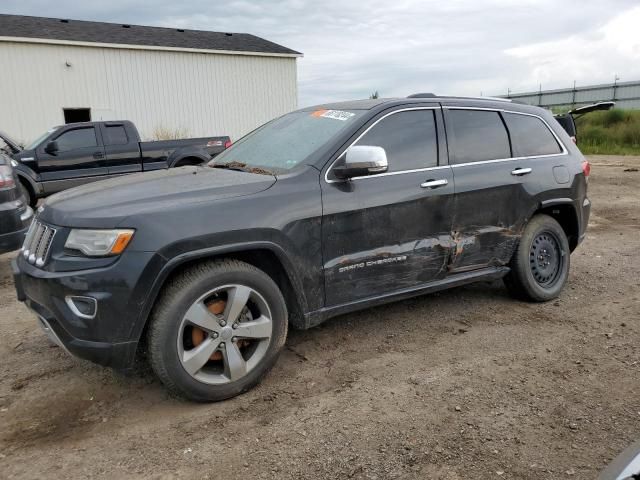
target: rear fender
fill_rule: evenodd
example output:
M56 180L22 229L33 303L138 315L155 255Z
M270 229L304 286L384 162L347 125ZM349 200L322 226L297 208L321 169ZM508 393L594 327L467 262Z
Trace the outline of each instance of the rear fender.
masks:
M200 147L184 147L175 150L168 158L167 161L169 168L173 168L182 160L186 158L196 158L200 159L204 163L208 162L212 158Z

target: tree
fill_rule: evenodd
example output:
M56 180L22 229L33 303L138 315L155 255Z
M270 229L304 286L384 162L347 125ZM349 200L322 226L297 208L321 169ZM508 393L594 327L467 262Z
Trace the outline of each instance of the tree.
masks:
M377 90L375 91L371 94L369 98L372 99L378 99L379 97L379 93Z

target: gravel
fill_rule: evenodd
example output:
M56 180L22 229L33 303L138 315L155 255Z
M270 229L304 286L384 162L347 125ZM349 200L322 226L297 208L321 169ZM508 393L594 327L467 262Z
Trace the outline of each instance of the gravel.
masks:
M640 165L640 157L594 157L589 189L594 208L586 242L573 254L570 281L559 300L540 305L511 300L500 282L477 284L339 317L309 332L293 331L277 366L259 387L236 399L216 404L192 404L171 398L146 368L128 377L67 356L61 349L50 345L27 309L15 300L9 263L12 254L0 256L0 468L3 478L244 478L460 479L464 478L591 479L640 432L640 258L640 175L632 170Z

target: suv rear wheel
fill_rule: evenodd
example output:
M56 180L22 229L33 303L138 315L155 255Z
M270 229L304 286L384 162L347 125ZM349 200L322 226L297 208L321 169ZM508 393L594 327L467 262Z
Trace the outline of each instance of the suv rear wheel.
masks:
M511 270L504 280L509 291L516 297L539 302L548 301L555 298L559 295L567 281L570 263L570 250L566 234L558 222L548 215L540 214L533 217L526 227L510 263Z
M234 260L213 261L190 269L174 279L164 292L153 313L148 333L148 349L151 366L158 377L172 392L192 400L201 401L219 401L238 395L255 386L274 364L285 343L287 332L287 313L285 301L278 287L266 273L246 263Z

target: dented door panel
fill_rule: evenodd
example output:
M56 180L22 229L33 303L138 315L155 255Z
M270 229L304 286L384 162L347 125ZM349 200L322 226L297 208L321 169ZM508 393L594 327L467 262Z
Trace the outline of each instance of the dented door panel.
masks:
M446 276L451 247L451 225L453 201L453 176L449 166L415 172L367 177L340 183L324 183L323 188L323 220L322 229L326 300L326 305L331 306L404 288L423 284ZM420 184L433 179L447 179L447 185L433 190L421 188Z
M522 179L509 173L515 168L515 161L453 165L453 171L456 193L452 231L455 247L449 266L451 272L467 271L472 269L504 265L508 262L522 232L531 201L529 193L522 187Z

